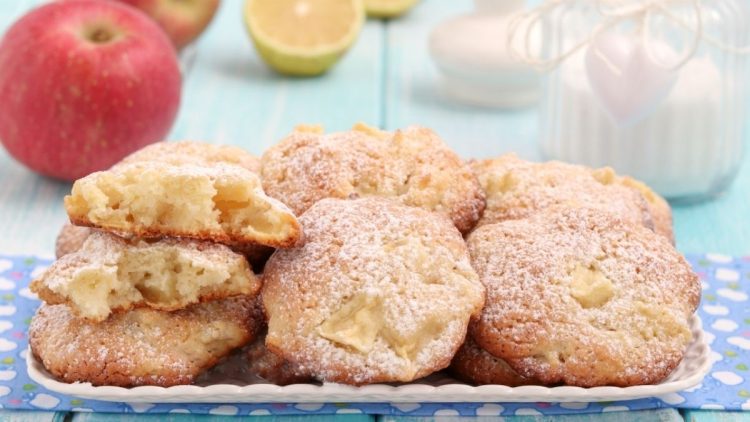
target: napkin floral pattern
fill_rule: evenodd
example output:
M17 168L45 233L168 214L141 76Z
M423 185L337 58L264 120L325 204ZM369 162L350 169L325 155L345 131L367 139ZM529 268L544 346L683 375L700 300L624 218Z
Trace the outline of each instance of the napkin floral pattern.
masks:
M689 256L691 263L703 281L703 299L698 313L702 319L707 339L711 343L713 368L701 384L689 390L648 399L618 402L574 403L447 403L401 404L397 403L261 404L165 404L119 403L80 399L49 391L34 383L26 374L27 327L39 301L28 289L28 283L52 262L34 257L0 257L0 408L60 411L89 411L119 413L185 413L227 415L280 415L362 413L367 414L425 416L440 415L466 416L481 415L547 415L653 409L669 407L702 409L750 410L750 307L748 302L750 291L750 257L738 258L715 254Z

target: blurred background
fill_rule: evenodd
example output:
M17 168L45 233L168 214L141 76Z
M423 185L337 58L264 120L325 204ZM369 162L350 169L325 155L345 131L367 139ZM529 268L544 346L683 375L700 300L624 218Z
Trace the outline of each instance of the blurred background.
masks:
M422 0L412 10L395 20L368 19L351 50L328 72L318 77L306 78L283 76L270 69L259 57L243 25L241 0L223 0L215 18L203 35L181 54L184 76L181 107L168 139L186 139L241 146L257 154L281 139L297 124L322 124L327 131L346 130L359 121L390 130L416 124L432 128L464 158L488 157L511 151L527 159L541 160L539 144L539 114L535 106L511 110L468 105L445 96L440 74L428 48L431 32L448 19L474 10L474 2L467 0ZM66 217L62 207L62 197L69 192L70 184L39 176L23 167L0 149L0 234L4 253L52 255L54 236ZM675 208L675 222L678 248L684 252L712 251L730 254L741 254L750 252L750 226L745 221L750 212L750 167L744 165L733 185L719 199ZM0 33L4 31L23 14L41 2L33 0L0 1Z

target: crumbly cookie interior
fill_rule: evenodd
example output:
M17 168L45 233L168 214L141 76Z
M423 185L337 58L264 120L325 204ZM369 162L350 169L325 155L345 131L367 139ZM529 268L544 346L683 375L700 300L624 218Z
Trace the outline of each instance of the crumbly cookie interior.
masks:
M258 289L258 283L243 257L228 250L222 251L226 256L220 257L215 253L202 256L194 250L173 244L147 244L141 241L139 247L124 247L99 262L86 261L83 256L93 245L84 246L83 252L69 256L51 269L42 279L33 283L32 288L50 303L68 303L79 316L95 321L103 321L114 311L141 305L163 310L175 310L212 298L252 293ZM96 238L91 243L103 242Z
M289 221L290 213L280 212L272 201L262 191L256 175L243 171L245 177L212 177L208 170L190 166L168 167L166 172L142 163L120 167L117 171L98 173L83 179L74 184L71 196L66 198L66 207L70 215L75 218L79 216L89 220L95 225L118 230L128 231L132 226L175 233L209 234L215 232L228 233L230 237L251 238L284 238L292 235L296 228Z

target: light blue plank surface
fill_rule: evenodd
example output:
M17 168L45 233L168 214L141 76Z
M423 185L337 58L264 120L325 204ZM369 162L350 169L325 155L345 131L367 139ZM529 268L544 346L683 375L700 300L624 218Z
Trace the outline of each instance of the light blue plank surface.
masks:
M686 422L750 422L750 413L744 412L734 412L712 411L685 411L683 414Z
M240 145L257 154L276 142L300 123L315 123L324 125L328 130L346 130L356 121L380 122L380 105L383 46L382 25L380 21L368 21L355 46L331 72L316 78L291 78L280 76L268 69L257 56L241 22L241 1L230 0L224 2L214 23L199 41L197 58L189 73L184 90L184 97L177 123L171 135L172 139L195 139L219 143Z
M381 418L380 421L385 422L682 422L683 418L677 410L671 409L661 409L652 411L622 412L615 412L603 414L574 415L554 416L534 416L530 415L501 417L493 416L466 417L450 416L449 415L433 417L398 417L386 416Z
M449 2L429 1L419 5L405 18L389 22L386 30L388 43L385 107L385 125L391 129L417 124L429 127L436 131L463 157L489 157L513 150L524 158L538 158L534 140L537 132L535 110L507 111L470 107L453 102L445 97L441 90L440 77L426 49L430 30L447 18L471 9L471 1L453 1Z
M67 413L55 412L19 411L14 411L0 410L0 422L63 422Z

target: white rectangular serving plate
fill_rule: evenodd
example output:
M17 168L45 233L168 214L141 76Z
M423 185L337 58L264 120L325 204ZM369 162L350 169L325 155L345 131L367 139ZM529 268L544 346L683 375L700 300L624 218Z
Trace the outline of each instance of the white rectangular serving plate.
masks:
M135 403L310 403L380 402L393 403L460 402L579 402L620 401L659 396L684 390L699 384L711 368L710 349L705 341L700 318L696 314L690 320L693 339L682 362L668 378L660 384L625 387L603 387L585 388L564 386L556 387L531 386L511 387L500 385L473 386L460 383L441 372L415 383L391 386L380 384L357 387L332 383L279 386L271 384L254 384L246 385L216 384L205 386L190 385L167 387L144 386L131 388L108 386L93 386L89 383L65 383L58 381L47 372L39 361L29 351L27 361L27 367L30 378L47 389L64 394L89 399Z

